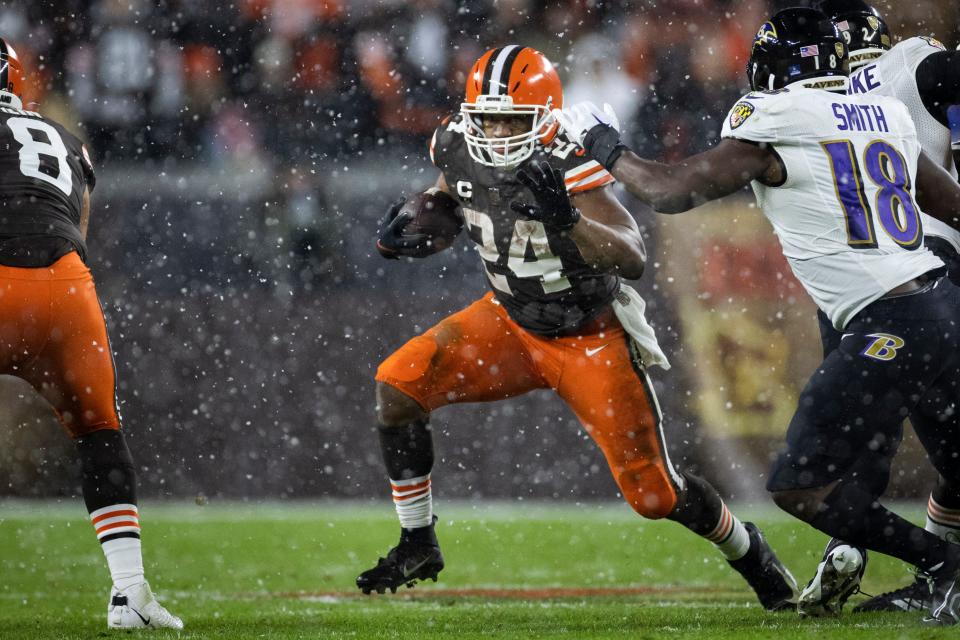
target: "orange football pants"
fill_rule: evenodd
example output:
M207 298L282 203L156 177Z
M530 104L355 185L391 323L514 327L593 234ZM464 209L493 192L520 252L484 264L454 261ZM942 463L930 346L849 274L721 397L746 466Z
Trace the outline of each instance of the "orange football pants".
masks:
M530 333L515 323L489 293L465 309L450 316L421 335L410 340L380 365L375 380L391 385L419 403L427 412L451 403L493 401L517 396L535 389L553 388L574 412L586 430L601 449L625 499L640 514L649 518L663 518L673 510L682 481L669 460L663 438L659 408L646 374L632 351L631 340L614 316L609 326L588 335L551 338Z
M53 407L66 431L74 438L100 429L118 429L120 425L115 396L116 376L104 319L90 271L74 251L47 268L19 268L0 265L0 374L17 376L29 382Z

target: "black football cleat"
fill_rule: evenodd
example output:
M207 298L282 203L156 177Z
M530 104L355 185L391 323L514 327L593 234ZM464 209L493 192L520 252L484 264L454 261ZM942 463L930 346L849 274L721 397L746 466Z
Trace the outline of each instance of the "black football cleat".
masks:
M840 615L844 606L849 598L860 590L860 585L868 560L867 549L850 545L838 539L834 538L829 541L815 574L802 591L798 603L797 609L800 617L816 617Z
M769 612L795 609L799 593L795 578L779 560L755 524L746 521L744 525L749 535L750 545L746 555L739 559L727 561L737 572L741 574L754 591L763 607Z
M912 583L901 588L871 598L859 604L853 609L853 613L888 612L907 612L928 609L932 603L929 577L919 573L917 579Z
M949 626L956 625L960 620L960 556L955 556L951 556L937 570L930 573L931 593L931 602L928 616L924 617L923 622L930 625Z
M412 530L401 529L400 543L388 552L386 558L380 558L376 566L360 574L356 580L357 587L365 594L376 592L382 594L389 590L394 594L399 586L413 587L416 581L429 579L436 581L439 573L444 567L444 561L434 529L437 519L435 515L431 526Z

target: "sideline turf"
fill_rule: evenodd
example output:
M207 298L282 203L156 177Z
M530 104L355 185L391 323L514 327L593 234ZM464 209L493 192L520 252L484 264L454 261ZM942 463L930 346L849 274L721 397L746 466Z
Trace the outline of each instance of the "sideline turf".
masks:
M921 626L918 614L848 615L835 620L801 621L791 614L772 615L761 612L745 586L709 545L670 522L643 522L621 504L567 506L518 504L438 505L441 522L438 532L448 564L440 580L392 595L359 597L352 583L358 571L368 567L396 541L397 527L389 503L289 503L197 505L148 503L141 508L148 578L164 603L187 623L181 638L538 638L774 638L936 638L956 635L957 629L936 630ZM79 500L62 503L0 502L0 638L90 638L118 635L104 630L108 574ZM747 510L747 517L755 517L782 558L801 581L811 576L826 538L770 510ZM873 593L903 584L909 577L903 565L886 557L872 556L864 589ZM589 594L545 598L513 589L589 589ZM915 508L906 514L919 518L922 512Z

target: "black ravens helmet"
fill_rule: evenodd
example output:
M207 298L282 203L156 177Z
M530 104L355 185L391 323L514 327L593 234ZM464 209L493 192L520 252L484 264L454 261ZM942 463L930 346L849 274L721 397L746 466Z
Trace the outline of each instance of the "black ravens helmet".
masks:
M878 57L892 46L890 31L877 9L861 0L820 0L815 6L830 17L837 26L849 49L850 65L852 71Z
M779 89L787 85L807 78L849 75L848 54L847 46L838 29L826 14L810 8L788 8L777 13L760 27L754 40L751 55L747 65L747 72L751 87L754 91Z

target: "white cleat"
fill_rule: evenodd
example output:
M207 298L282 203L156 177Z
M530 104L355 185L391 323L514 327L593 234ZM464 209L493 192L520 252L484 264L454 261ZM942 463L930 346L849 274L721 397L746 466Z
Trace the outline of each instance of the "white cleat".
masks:
M168 628L178 630L182 630L184 626L182 620L168 612L164 607L157 602L147 582L120 591L113 586L108 607L108 629L149 629Z
M839 615L848 598L858 591L866 562L865 556L856 548L843 543L828 549L824 558L818 566L816 574L802 591L797 606L797 610L801 617L813 617Z

